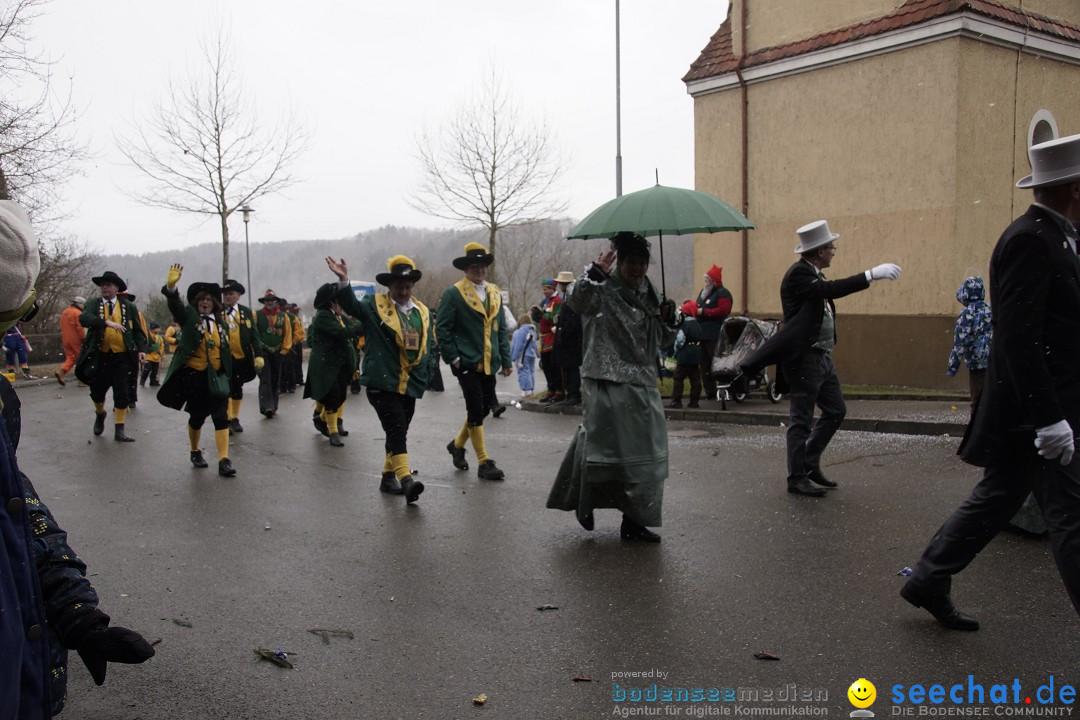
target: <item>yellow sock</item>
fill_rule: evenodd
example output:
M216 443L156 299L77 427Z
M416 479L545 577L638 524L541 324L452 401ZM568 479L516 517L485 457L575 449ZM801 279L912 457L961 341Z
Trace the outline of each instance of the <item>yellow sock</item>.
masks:
M478 463L483 463L489 459L485 448L484 431L483 426L473 426L468 428L468 434L471 439Z
M407 453L391 455L389 459L395 476L399 481L405 479L411 475Z
M100 414L105 412L104 402L95 402L94 405L96 414Z
M320 402L316 401L314 406L314 410L313 414L316 414L323 418L324 414L324 405Z
M125 423L126 413L127 415L127 409L114 408L114 416L116 424L121 425Z
M470 436L470 429L466 420L454 441L454 446L459 449L464 447Z
M229 450L229 432L227 428L219 430L215 430L215 442L217 450L218 460L220 460L228 458Z
M387 452L384 456L383 474L393 471L393 466L391 461L392 455Z
M337 410L332 412L325 412L325 419L327 424L328 430L330 434L338 434L338 422L340 414Z
M201 434L201 429L195 429L188 426L188 433L190 445L190 451L195 452L199 450L199 445Z

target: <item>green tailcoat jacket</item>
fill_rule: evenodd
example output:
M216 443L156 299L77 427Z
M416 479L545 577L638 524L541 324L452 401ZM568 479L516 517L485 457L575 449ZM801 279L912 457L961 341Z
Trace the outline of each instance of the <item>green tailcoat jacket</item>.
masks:
M99 297L87 302L80 317L80 324L87 328L87 334L75 366L75 374L78 379L87 383L92 379L96 365L93 359L100 349L106 330L105 316L106 310L105 301ZM139 319L139 312L136 306L129 301L117 298L121 312L121 324L127 329L123 334L126 350L131 353L146 352L147 346L147 339Z
M177 410L182 409L188 398L182 396L175 383L170 383L177 370L184 366L204 337L202 320L197 310L192 305L184 303L176 289L171 291L166 287L162 287L162 293L166 298L169 309L175 321L181 325L180 337L167 373L157 394L158 401L163 405ZM230 376L232 359L228 335L219 318L215 323L217 332L221 358L221 371Z
M306 340L310 348L307 379L305 384L303 396L322 402L343 373L347 372L350 379L358 366L358 355L356 347L356 339L361 333L361 326L351 325L342 317L343 324L333 312L327 309L317 310L307 331Z
M436 329L440 351L445 362L451 365L455 359L460 358L462 365L488 375L495 375L500 369L512 367L508 334L506 327L499 288L489 283L487 287L487 301L482 303L472 282L464 278L445 290L438 306Z

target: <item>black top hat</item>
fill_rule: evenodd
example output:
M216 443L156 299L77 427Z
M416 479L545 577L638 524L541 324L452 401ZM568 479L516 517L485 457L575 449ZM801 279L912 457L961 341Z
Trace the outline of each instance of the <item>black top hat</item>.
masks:
M283 297L278 297L277 300L278 304L280 304L283 308L287 308L289 304L289 302Z
M494 255L488 252L480 243L471 242L465 245L465 255L452 261L453 266L460 270L466 270L468 266L477 263L488 266L494 261Z
M327 309L331 301L335 299L339 290L337 283L326 283L319 287L316 292L314 302L314 307L316 310Z
M394 256L388 262L388 272L380 273L376 275L376 281L382 285L389 286L393 281L402 280L414 283L420 280L422 276L422 272L415 267L415 263L409 258L405 256Z
M234 291L242 295L245 294L246 291L243 285L234 279L228 279L222 287L221 289L223 293L225 292Z
M275 304L280 300L273 291L269 289L265 292L263 297L259 298L259 302L265 304Z
M149 325L150 329L160 329L160 325L159 323L155 321L151 321Z
M195 304L195 299L197 295L203 292L209 293L213 297L220 303L221 301L221 288L217 283L195 282L189 286L186 296L188 303Z
M127 288L125 281L114 272L110 271L107 271L100 276L92 277L92 282L99 287L105 282L110 282L116 285L119 291L125 291Z

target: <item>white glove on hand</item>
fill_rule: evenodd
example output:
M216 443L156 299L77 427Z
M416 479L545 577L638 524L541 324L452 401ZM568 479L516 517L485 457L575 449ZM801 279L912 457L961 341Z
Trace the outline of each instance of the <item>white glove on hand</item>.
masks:
M885 263L876 266L868 271L870 281L884 279L897 280L901 272L901 268L897 265L892 263Z
M1061 420L1053 425L1037 429L1037 437L1034 443L1039 450L1039 455L1049 460L1061 457L1059 461L1062 466L1069 465L1074 454L1074 437L1072 429L1066 420Z

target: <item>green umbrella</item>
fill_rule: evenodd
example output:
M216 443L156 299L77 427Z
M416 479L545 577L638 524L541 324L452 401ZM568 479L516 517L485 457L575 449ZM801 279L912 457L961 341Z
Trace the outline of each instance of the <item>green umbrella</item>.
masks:
M624 231L635 232L644 236L659 236L663 292L666 296L663 257L663 237L664 233L677 235L753 229L754 225L744 216L725 202L709 194L687 189L668 187L657 184L653 187L616 198L595 209L567 235L567 239L588 239L610 237Z

